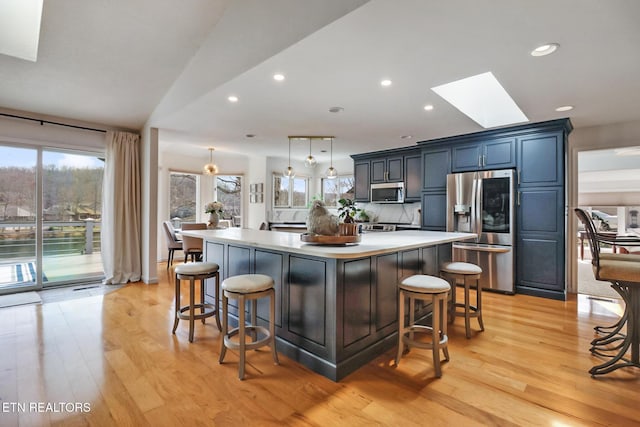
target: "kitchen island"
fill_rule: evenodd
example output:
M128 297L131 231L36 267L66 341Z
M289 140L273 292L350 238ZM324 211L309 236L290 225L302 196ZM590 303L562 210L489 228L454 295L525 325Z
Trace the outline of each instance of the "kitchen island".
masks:
M276 330L278 351L332 380L337 381L397 344L397 284L400 277L413 274L438 275L440 264L451 259L451 243L475 238L475 234L422 231L405 231L363 234L360 244L340 246L315 245L302 242L298 233L233 228L224 230L185 230L186 235L203 238L204 260L219 264L221 280L234 275L259 273L274 277L276 293ZM268 301L258 301L258 322L264 324L268 318ZM229 306L229 317L237 322L238 306ZM209 302L213 301L213 283L207 283L206 291ZM416 304L419 316L427 315L431 308Z

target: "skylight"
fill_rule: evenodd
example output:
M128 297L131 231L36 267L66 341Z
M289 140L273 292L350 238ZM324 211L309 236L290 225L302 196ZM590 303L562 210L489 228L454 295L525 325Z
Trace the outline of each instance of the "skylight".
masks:
M484 73L435 87L431 89L470 118L485 128L500 126L529 121L528 119L497 80L491 72Z
M37 57L43 0L2 0L0 3L0 54L3 54L35 62Z

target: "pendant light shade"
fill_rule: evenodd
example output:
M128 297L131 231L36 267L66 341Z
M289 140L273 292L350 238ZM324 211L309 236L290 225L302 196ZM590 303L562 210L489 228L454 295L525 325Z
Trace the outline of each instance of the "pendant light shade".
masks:
M316 159L312 156L311 151L311 142L312 138L310 136L309 139L309 154L305 159L304 163L306 168L314 168L317 163Z
M337 178L338 174L337 170L333 167L332 160L332 156L333 138L331 138L330 153L330 167L327 169L326 174L326 178L329 179L333 179Z
M295 172L293 168L291 166L291 137L289 137L289 160L288 167L284 170L283 175L284 177L293 178L295 177Z
M213 163L212 154L215 148L211 147L209 149L210 154L210 158L209 163L206 164L203 169L205 174L208 175L214 175L218 173L218 167Z

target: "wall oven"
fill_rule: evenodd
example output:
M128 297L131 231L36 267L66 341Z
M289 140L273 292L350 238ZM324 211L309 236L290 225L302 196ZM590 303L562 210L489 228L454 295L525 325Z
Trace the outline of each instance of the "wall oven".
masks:
M372 203L404 203L404 182L397 182L395 183L391 183L371 184L371 190L370 194Z

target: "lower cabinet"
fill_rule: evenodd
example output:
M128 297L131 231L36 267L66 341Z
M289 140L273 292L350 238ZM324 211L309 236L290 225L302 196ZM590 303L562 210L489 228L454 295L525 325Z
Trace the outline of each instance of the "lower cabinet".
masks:
M333 259L224 243L207 242L205 246L205 260L221 265L221 281L233 275L258 273L268 275L274 279L276 294L276 330L278 351L336 382L397 344L398 312L398 282L402 276L413 274L438 274L441 263L451 259L451 243L352 259ZM258 301L258 323L266 327L268 316L268 300ZM415 318L428 318L432 309L429 305L415 304ZM238 306L231 306L227 314L232 324L237 324ZM207 285L206 302L213 302L213 281Z

